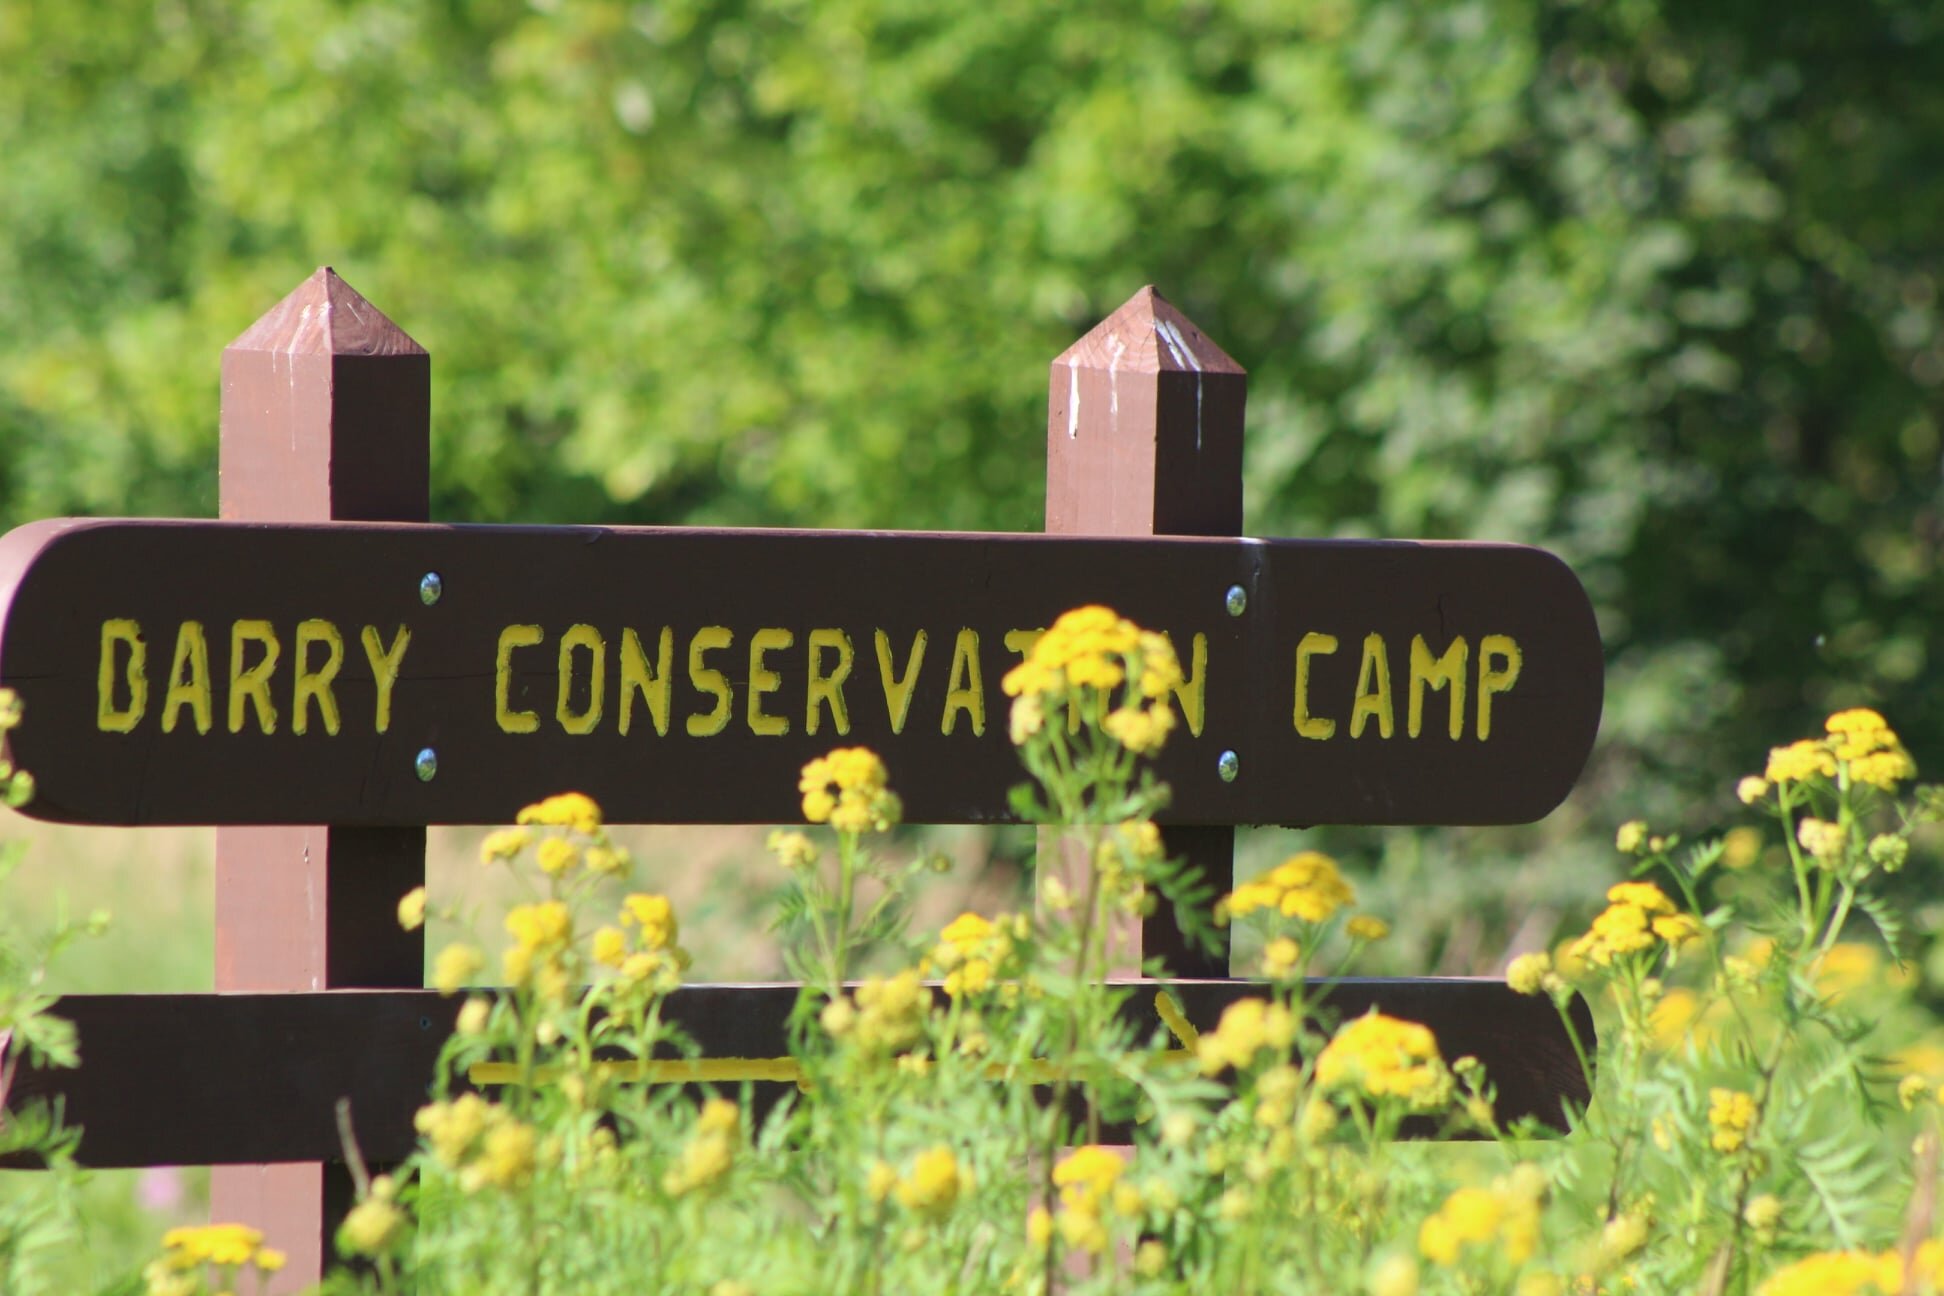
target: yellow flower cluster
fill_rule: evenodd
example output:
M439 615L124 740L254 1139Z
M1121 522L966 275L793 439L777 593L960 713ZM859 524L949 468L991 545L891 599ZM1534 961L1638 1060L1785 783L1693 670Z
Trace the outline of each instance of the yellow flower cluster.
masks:
M662 1188L671 1196L678 1196L713 1185L725 1175L733 1162L740 1126L740 1115L736 1104L725 1099L711 1098L704 1103L691 1136L684 1146L678 1162L663 1175Z
M398 902L396 914L398 923L403 931L414 931L423 926L426 914L427 898L426 888L421 885L409 890Z
M887 772L881 759L867 747L838 748L804 765L799 782L804 816L810 823L828 823L833 830L843 833L883 832L900 822L902 807L898 797L887 789Z
M1856 708L1830 715L1825 724L1835 759L1846 767L1852 781L1869 784L1886 791L1894 791L1897 782L1915 777L1915 765L1898 738L1878 712L1865 708Z
M1205 1075L1214 1075L1229 1067L1241 1069L1252 1064L1260 1050L1268 1048L1280 1055L1293 1044L1298 1022L1286 1006L1263 999L1249 998L1235 1001L1226 1008L1215 1030L1201 1035L1196 1042L1198 1064Z
M688 954L676 945L680 927L670 899L660 894L632 893L624 897L619 914L619 926L602 926L592 936L590 953L595 963L619 970L622 980L637 985L654 979L658 991L672 990L689 962ZM628 930L638 928L636 941L631 947Z
M1103 699L1134 676L1134 697L1106 714L1100 725L1114 739L1138 755L1160 748L1176 720L1166 698L1181 679L1179 662L1167 637L1144 630L1107 607L1090 605L1065 612L1050 629L1036 637L1022 662L1003 677L1002 690L1014 699L1009 727L1012 741L1019 746L1043 727L1046 702L1063 697L1077 707L1079 691L1090 690Z
M567 906L559 900L519 905L510 910L505 920L506 929L520 946L530 951L539 951L564 944L572 932L572 918Z
M482 842L480 853L482 864L509 863L537 843L536 863L544 875L558 880L580 866L595 876L620 876L630 871L632 861L627 852L612 845L604 831L601 808L590 798L580 793L562 793L524 807L515 818L519 826L491 832ZM536 837L533 827L560 829L576 836L550 835Z
M433 1103L418 1110L413 1124L441 1165L458 1172L460 1189L471 1194L487 1187L512 1188L528 1183L534 1170L537 1142L535 1130L501 1107L470 1092L450 1101Z
M1802 849L1825 867L1833 867L1840 862L1849 832L1839 823L1806 816L1797 825L1797 840Z
M263 1246L263 1234L258 1230L235 1222L172 1228L163 1237L164 1254L145 1267L144 1276L147 1296L191 1296L204 1290L198 1273L205 1264L226 1270L252 1264L262 1274L276 1273L284 1267L287 1258L281 1251Z
M1757 1289L1756 1296L1892 1296L1905 1290L1903 1261L1897 1250L1874 1254L1852 1251L1814 1254L1797 1261L1774 1273ZM1944 1287L1944 1243L1932 1239L1921 1244L1914 1259L1920 1283L1925 1290Z
M1886 791L1894 791L1899 782L1915 777L1916 767L1895 733L1875 710L1856 708L1832 714L1825 723L1825 739L1802 739L1770 751L1763 780L1744 779L1737 789L1743 801L1751 803L1767 793L1765 784L1800 783L1815 778L1836 778L1840 766L1852 782L1871 785Z
M1643 882L1622 882L1607 891L1608 908L1595 919L1589 931L1570 945L1569 956L1604 968L1617 957L1653 949L1659 941L1675 948L1702 935L1703 927L1694 916L1678 912L1671 901L1655 884Z
M378 1175L371 1181L369 1194L349 1211L339 1229L338 1242L343 1249L354 1255L377 1256L390 1250L403 1236L406 1221L403 1211L395 1204L396 1182L388 1175Z
M1551 956L1543 950L1520 955L1511 960L1506 969L1506 981L1509 988L1520 995L1534 995L1552 988L1549 978L1556 984L1557 976Z
M1058 695L1071 688L1116 689L1126 680L1128 659L1138 653L1143 656L1139 693L1149 699L1163 698L1179 679L1179 667L1165 637L1147 632L1103 605L1088 605L1063 613L1049 630L1038 636L1022 662L1010 670L1001 682L1007 696Z
M1331 857L1311 849L1293 855L1265 874L1244 883L1216 904L1216 921L1220 923L1261 910L1309 922L1323 922L1340 909L1355 902L1355 893Z
M766 841L766 848L776 855L779 863L786 871L795 872L813 867L817 862L818 850L809 837L799 831L778 829L771 832Z
M1752 1095L1746 1092L1717 1087L1711 1089L1708 1119L1711 1130L1711 1146L1718 1152L1733 1153L1743 1147L1757 1117L1757 1108Z
M1263 951L1263 974L1274 980L1286 980L1295 977L1302 969L1302 946L1295 940L1287 936L1278 936L1266 942Z
M522 827L500 829L489 833L482 842L480 853L482 865L512 861L532 844L534 836L530 830Z
M866 1053L883 1055L908 1049L920 1040L930 1000L917 969L909 969L889 978L870 978L858 987L852 1000L836 997L824 1009L820 1019L825 1030L834 1037L851 1041Z
M1002 916L996 924L975 913L965 912L941 930L939 942L927 958L921 971L928 974L934 970L944 973L943 988L949 997L976 996L992 987L995 975L1012 958L1015 940L1024 938L1027 926L1023 916Z
M1366 942L1375 942L1386 938L1390 933L1390 925L1383 919L1372 915L1364 914L1351 917L1345 925L1345 934L1354 940Z
M602 813L597 803L582 793L569 792L548 797L521 810L516 817L515 824L549 826L569 828L584 835L594 835L603 825Z
M960 1166L950 1147L940 1143L915 1157L911 1170L896 1180L895 1193L899 1204L911 1212L935 1221L947 1216L961 1195L972 1191L974 1181L969 1171Z
M568 979L563 957L573 935L572 913L562 901L550 900L514 906L505 917L505 928L515 941L502 954L503 973L508 983L519 987L535 982L548 1000L563 1001L568 989Z
M678 936L678 924L671 901L663 894L631 893L624 898L621 914L622 926L638 926L640 941L644 948L657 951L673 948Z
M1374 1010L1342 1026L1318 1056L1315 1074L1318 1085L1325 1090L1356 1091L1374 1100L1401 1099L1415 1110L1433 1110L1450 1102L1454 1080L1440 1055L1434 1035L1423 1025L1386 1016Z
M1100 724L1103 730L1131 752L1141 756L1157 751L1164 743L1174 724L1174 713L1164 698L1145 707L1123 706L1110 711Z
M1057 1224L1062 1239L1073 1249L1097 1255L1104 1252L1110 1242L1105 1218L1109 1207L1123 1214L1135 1214L1141 1209L1140 1193L1115 1191L1126 1165L1120 1153L1104 1146L1088 1145L1076 1149L1054 1168L1053 1181L1060 1191L1060 1208ZM1029 1233L1037 1234L1046 1231L1045 1209L1039 1208L1029 1223Z
M469 944L456 943L445 946L435 958L431 984L443 995L451 996L485 968L485 959L479 950Z
M1447 1266L1456 1264L1463 1249L1469 1245L1488 1246L1515 1266L1523 1264L1536 1252L1540 1233L1540 1204L1546 1182L1538 1167L1523 1163L1489 1187L1462 1187L1452 1193L1438 1211L1421 1223L1418 1248L1428 1261Z

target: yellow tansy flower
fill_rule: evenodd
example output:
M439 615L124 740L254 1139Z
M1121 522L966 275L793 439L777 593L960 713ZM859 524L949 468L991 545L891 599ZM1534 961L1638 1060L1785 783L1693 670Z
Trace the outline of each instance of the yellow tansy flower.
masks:
M1295 1038L1297 1022L1288 1009L1281 1004L1258 998L1246 998L1226 1006L1216 1029L1201 1035L1195 1045L1201 1071L1212 1076L1227 1067L1244 1068L1252 1064L1260 1050L1267 1048L1280 1052L1289 1048Z
M1371 915L1357 915L1348 920L1345 929L1347 934L1354 939L1373 942L1383 939L1390 934L1390 926L1384 919Z
M1267 942L1263 952L1263 964L1264 974L1273 979L1281 979L1293 976L1301 967L1301 949L1299 943L1287 936L1279 936Z
M1771 749L1764 777L1771 783L1801 782L1818 776L1828 778L1835 776L1836 764L1833 755L1822 743L1804 738L1787 746Z
M766 848L776 855L779 863L785 870L793 872L811 867L817 862L818 850L807 835L799 831L778 829L771 832L766 840Z
M1743 1147L1757 1116L1757 1109L1752 1095L1746 1092L1717 1087L1710 1090L1710 1109L1707 1117L1712 1131L1710 1143L1717 1152L1732 1153Z
M559 877L570 871L578 861L580 852L572 842L563 837L549 837L540 844L537 856L537 863L543 873L551 877Z
M571 913L563 902L555 900L515 906L505 918L505 927L523 949L534 951L564 944L571 932L572 922Z
M400 1209L388 1201L372 1197L356 1204L346 1215L338 1233L338 1241L343 1249L357 1255L377 1256L389 1251L404 1232L404 1217Z
M969 1175L961 1169L952 1150L942 1143L918 1154L910 1173L900 1178L895 1191L899 1204L908 1210L934 1220L946 1215L969 1185Z
M1315 1074L1318 1085L1324 1089L1356 1092L1373 1099L1398 1098L1419 1111L1437 1108L1449 1101L1453 1088L1452 1077L1440 1055L1432 1032L1423 1025L1386 1016L1374 1010L1342 1026L1318 1056Z
M641 943L645 949L652 951L667 949L674 945L678 937L678 923L671 901L663 894L631 893L624 898L620 915L622 926L639 926Z
M596 931L592 939L591 954L596 962L609 967L621 968L627 956L626 936L620 929L610 926L604 926Z
M804 817L810 823L828 823L833 830L845 833L884 832L899 822L903 807L896 795L888 790L886 769L880 758L867 747L839 748L804 765L799 781Z
M427 894L425 886L418 886L407 892L400 900L397 907L397 920L402 929L408 931L418 930L424 924L427 904Z
M1522 1165L1490 1187L1462 1187L1453 1192L1439 1210L1425 1220L1419 1231L1419 1249L1427 1259L1444 1266L1455 1265L1466 1245L1490 1245L1514 1265L1524 1264L1538 1248L1541 1198L1545 1180L1535 1166Z
M734 1102L713 1098L705 1102L690 1138L685 1144L675 1166L663 1175L662 1186L670 1196L678 1196L713 1185L725 1175L733 1161L740 1125L739 1110Z
M1162 746L1174 723L1174 713L1164 701L1147 707L1120 707L1109 713L1102 722L1102 729L1136 755L1151 753Z
M510 861L529 846L533 839L532 833L524 828L509 828L491 832L483 841L481 847L481 861L486 864Z
M980 994L992 987L996 973L1013 956L1013 935L1024 928L1017 920L1003 918L996 924L975 913L965 912L941 930L940 941L926 960L926 970L936 969L945 973L943 988L951 998Z
M448 945L435 957L431 986L448 997L464 986L485 967L485 960L480 951L469 945L457 943Z
M1219 923L1262 909L1308 922L1323 922L1343 907L1355 903L1355 891L1342 876L1333 858L1316 851L1303 851L1293 855L1267 873L1241 885L1217 904L1216 915Z
M1524 995L1536 995L1542 990L1545 976L1554 969L1550 955L1542 951L1516 956L1506 968L1506 982L1514 992Z
M522 809L516 817L516 824L565 827L590 836L602 827L602 816L599 806L590 798L581 793L569 792L549 797Z

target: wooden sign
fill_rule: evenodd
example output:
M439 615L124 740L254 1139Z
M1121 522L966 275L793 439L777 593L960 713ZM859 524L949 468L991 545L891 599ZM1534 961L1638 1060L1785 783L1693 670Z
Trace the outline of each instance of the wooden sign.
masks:
M1602 697L1602 655L1591 609L1577 578L1548 553L1509 545L874 533L144 521L56 521L26 525L0 540L0 682L20 691L27 711L13 754L40 782L30 813L72 822L387 825L502 822L540 793L571 788L595 796L616 822L779 822L799 819L796 773L810 756L851 743L878 749L914 823L1004 819L1009 788L1024 778L1008 738L1003 676L1060 611L1097 601L1171 637L1186 676L1174 699L1180 723L1156 769L1174 790L1166 820L1183 823L1509 824L1541 818L1569 792L1595 737Z

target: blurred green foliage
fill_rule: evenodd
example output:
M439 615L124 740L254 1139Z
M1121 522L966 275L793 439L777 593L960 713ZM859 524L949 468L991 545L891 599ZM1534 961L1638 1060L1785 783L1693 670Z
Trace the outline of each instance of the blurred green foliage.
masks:
M1245 0L1224 4L752 0L700 3L0 0L0 515L213 512L217 354L319 262L330 262L435 354L435 515L446 519L1037 528L1047 361L1143 282L1153 281L1251 371L1248 521L1256 534L1484 537L1543 543L1568 558L1593 592L1611 654L1603 744L1580 795L1543 830L1552 876L1624 817L1693 818L1696 770L1720 782L1839 704L1880 705L1932 775L1944 760L1944 690L1925 687L1943 611L1939 285L1944 276L1944 9L1906 0L1855 3ZM1403 834L1386 843L1404 899L1463 884L1444 863L1533 837Z

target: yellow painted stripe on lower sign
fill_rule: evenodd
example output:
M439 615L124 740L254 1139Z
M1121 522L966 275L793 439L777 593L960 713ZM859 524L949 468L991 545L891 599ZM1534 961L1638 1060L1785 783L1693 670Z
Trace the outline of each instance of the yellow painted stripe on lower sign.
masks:
M721 1058L597 1062L591 1070L600 1078L654 1084L679 1083L734 1084L759 1081L805 1084L801 1068L795 1057L765 1059ZM1156 993L1155 1005L1158 1016L1184 1047L1165 1051L1162 1057L1177 1060L1193 1057L1198 1033L1166 990ZM468 1080L475 1086L519 1084L519 1064L508 1062L478 1062L468 1067ZM986 1069L992 1078L1005 1078L1023 1069L1031 1081L1042 1083L1060 1079L1059 1070L1048 1063L1037 1062L1024 1068L994 1063ZM539 1084L553 1083L562 1073L561 1067L536 1068L533 1079Z

